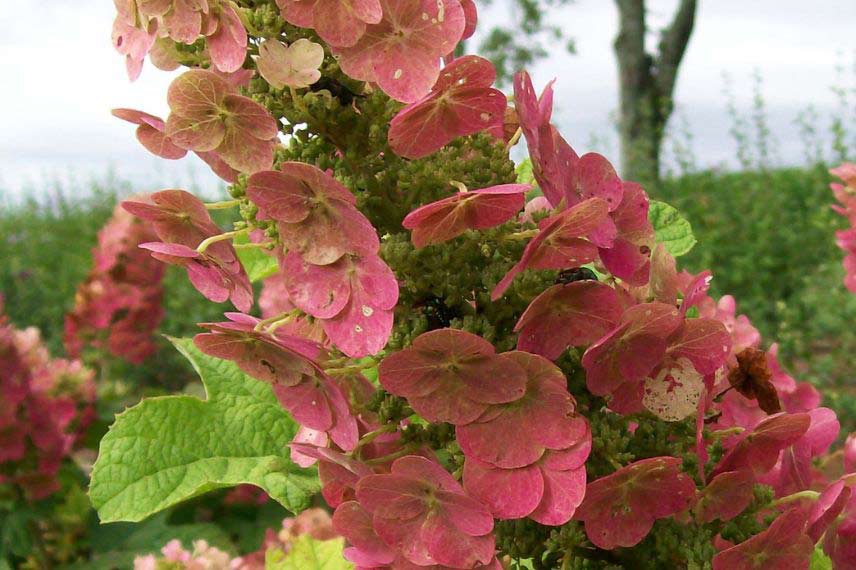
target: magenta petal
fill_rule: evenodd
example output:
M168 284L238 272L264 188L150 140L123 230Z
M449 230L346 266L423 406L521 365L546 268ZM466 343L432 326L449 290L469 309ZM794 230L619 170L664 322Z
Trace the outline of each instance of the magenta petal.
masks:
M520 332L517 349L541 355L555 361L567 347L592 344L613 328L618 322L623 311L622 304L617 293L610 287L596 281L583 281L553 286L534 299L516 324L515 329Z
M813 541L804 533L805 515L798 509L791 509L778 517L767 529L743 542L720 552L712 560L714 570L760 570L776 568L799 570L808 570L814 547Z
M477 419L489 404L514 401L524 395L526 378L524 370L514 362L504 362L495 356L493 345L475 335L452 329L442 329L425 333L414 340L412 347L391 355L382 361L379 371L381 385L393 394L407 397L416 412L431 421L447 421L451 423L467 423Z
M519 400L496 407L479 421L465 425L458 425L456 432L459 445L466 455L501 468L509 469L527 466L540 459L546 449L563 449L573 446L585 437L590 437L586 423L574 414L575 402L565 388L565 380L561 370L544 358L524 352L510 352L499 355L502 359L515 363L527 372L528 378L525 396Z
M540 467L536 465L515 469L500 469L468 456L464 462L463 479L465 488L469 494L487 506L496 519L516 519L525 517L535 509L541 501L544 490L544 483Z
M380 23L367 26L365 33L353 46L336 48L340 56L340 64L344 73L358 80L374 81L393 99L409 103L418 100L429 92L439 76L439 62L441 57L453 51L463 33L465 25L465 13L458 0L382 0L383 18Z
M781 450L797 442L807 431L811 422L810 416L806 413L794 414L781 413L767 418L762 421L751 431L743 434L738 442L720 461L713 471L714 475L725 471L748 470L759 476L772 469L778 459Z
M334 317L344 309L350 298L351 288L348 273L348 262L342 259L329 265L312 265L304 262L298 254L291 252L279 263L289 300L298 308L315 318L326 319Z
M323 380L325 392L333 415L333 424L328 433L335 444L345 451L350 451L355 448L359 437L358 427L356 418L352 414L345 396L340 388L331 379Z
M557 471L542 469L544 481L544 491L542 499L538 506L528 517L544 525L557 526L563 525L571 519L578 506L582 503L586 488L586 471L583 466L577 469L565 471Z
M706 375L713 374L724 365L731 351L731 337L724 325L719 320L700 318L698 319L691 319L686 322L679 336L670 343L669 352L672 357L676 359L683 357L689 359L699 374Z
M753 500L755 480L751 472L739 471L731 471L718 474L702 491L695 509L700 522L705 523L718 519L724 522L732 519L745 510Z
M393 551L377 537L372 526L372 517L364 508L354 501L350 501L339 505L334 512L332 520L333 528L366 556L380 564L388 564L392 562L395 556Z
M457 488L456 492L438 491L436 497L443 505L446 516L456 529L470 536L481 536L489 534L493 529L494 524L493 517L486 507L480 502L462 493Z
M329 430L333 424L333 413L324 390L313 381L308 380L294 386L274 385L274 392L283 407L290 412L297 422L316 430L325 431Z
M412 230L412 238L414 245L418 247L445 242L459 235L468 229L484 229L496 226L513 218L523 206L525 199L523 195L530 187L526 185L508 184L458 194L418 208L406 216L403 222L404 227Z
M412 159L424 157L441 148L457 137L479 132L491 126L503 117L507 104L505 96L500 91L490 88L495 76L492 64L479 56L468 55L456 59L445 68L428 96L402 109L390 123L389 140L391 148L401 156Z
M238 15L233 7L227 3L220 4L220 13L218 25L216 32L208 38L208 46L212 61L219 70L225 72L234 72L241 68L246 57L247 33Z
M493 535L473 536L457 531L450 521L446 513L435 513L431 512L426 518L421 530L420 537L426 545L435 563L460 568L471 568L479 564L487 564L492 560L495 554L495 543Z

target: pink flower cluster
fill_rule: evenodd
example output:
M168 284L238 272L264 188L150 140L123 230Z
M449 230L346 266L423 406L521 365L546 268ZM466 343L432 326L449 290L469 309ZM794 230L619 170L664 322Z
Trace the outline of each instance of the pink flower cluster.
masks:
M392 329L394 308L398 300L398 283L395 276L379 255L380 242L371 222L356 208L354 195L332 176L311 165L294 162L280 164L279 170L255 173L248 180L247 195L259 208L259 218L275 220L281 241L287 252L280 261L281 280L289 300L294 306L317 320L333 344L348 356L361 357L376 353L385 346Z
M240 311L249 311L253 304L253 291L246 273L231 243L224 241L216 241L202 251L198 249L206 239L218 236L222 233L211 218L204 204L192 194L182 190L165 190L146 196L125 201L120 205L128 212L149 223L160 242L141 243L139 247L150 251L155 259L185 268L191 281L198 291L210 300L218 303L230 300Z
M108 352L137 365L156 351L153 336L163 317L162 296L163 267L138 248L141 243L152 240L154 236L149 228L118 206L112 217L98 234L98 245L93 251L93 266L87 278L78 288L73 309L65 318L65 348L76 359L87 346Z
M416 337L411 347L389 356L380 364L379 377L382 386L391 393L404 397L419 415L432 422L447 422L456 426L457 439L466 459L463 473L464 485L468 493L483 503L496 518L507 519L529 517L544 524L561 525L569 520L582 499L585 487L585 463L591 448L591 435L587 421L576 413L574 399L567 391L564 374L554 364L539 356L519 351L496 354L492 345L476 335L452 329L440 329Z
M214 66L222 72L234 72L241 68L246 56L247 32L233 3L227 0L114 0L117 11L112 34L114 48L125 57L128 75L132 81L140 75L145 58L151 52L153 64L162 69L173 70L179 66L166 48L167 44L157 40L165 39L188 45L193 44L201 36L206 37L208 54Z
M250 79L246 74L239 74L230 79L208 70L194 69L182 74L171 83L168 93L168 102L171 112L166 121L148 113L131 109L114 109L113 114L118 118L137 125L136 135L140 143L154 155L171 160L182 158L191 150L208 164L217 175L229 182L236 182L238 172L251 173L271 167L278 134L278 123L265 108L236 91Z
M153 554L135 557L133 570L154 570L165 567L187 570L264 570L267 551L274 549L281 551L287 555L291 552L294 542L302 536L308 536L317 541L335 540L338 536L333 529L331 516L325 510L318 508L310 508L296 516L284 519L279 530L267 529L261 548L257 551L233 558L230 554L212 546L205 540L193 541L192 550L185 549L179 540L171 540L160 550L160 556Z
M735 433L722 439L726 452L710 473L712 478L701 491L692 509L701 523L717 519L727 521L741 513L752 501L754 483L772 486L781 504L769 510L778 517L769 528L737 546L718 538L717 545L721 551L713 560L714 570L749 570L773 567L808 568L815 544L818 540L836 569L856 566L856 550L851 547L856 521L856 503L849 500L856 481L852 435L845 447L844 460L836 473L819 468L816 460L825 454L838 436L840 425L833 411L820 406L820 394L809 383L798 383L783 370L778 361L776 344L766 354L758 349L760 335L744 315L736 315L734 299L726 296L717 302L706 296L699 301L699 314L721 321L731 336L731 348L725 365L713 381L708 381L697 419L699 459L705 463L709 443L702 430L705 423L724 434ZM782 411L770 415L760 407L772 399Z
M845 285L851 291L856 293L856 164L846 163L830 171L835 176L842 180L844 184L836 183L831 184L832 190L839 204L833 206L834 210L847 219L850 225L849 229L836 232L837 245L845 252L844 267L846 272Z
M247 570L260 567L243 565L240 558L233 558L230 554L210 545L206 540L195 540L191 551L186 550L177 538L167 543L161 550L161 557L153 554L135 557L133 570L155 570L166 567L184 570Z
M62 463L76 447L94 417L95 384L93 372L83 367L79 361L51 359L36 329L16 330L0 313L0 485L11 485L21 490L28 499L37 500L46 498L60 488L57 474Z
M526 269L560 269L579 266L599 260L608 271L629 285L642 286L649 282L651 250L654 244L654 231L648 219L648 197L638 184L621 181L611 164L601 155L590 153L579 157L551 123L553 93L552 84L547 86L539 100L536 96L528 74L522 73L515 77L515 105L522 132L526 139L535 177L548 202L557 212L541 221L537 235L528 244L521 259L494 289L493 298L498 299L505 293L516 275Z
M441 57L451 55L459 41L473 34L477 14L474 2L468 0L277 0L284 19L295 25L314 29L338 56L342 70L352 78L375 83L392 98L407 103L414 102L425 96L439 78Z

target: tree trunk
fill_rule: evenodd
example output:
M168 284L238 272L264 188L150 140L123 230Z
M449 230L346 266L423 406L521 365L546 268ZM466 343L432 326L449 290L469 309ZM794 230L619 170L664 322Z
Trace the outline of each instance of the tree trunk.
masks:
M683 57L694 26L697 0L682 0L670 25L662 31L657 54L653 55L646 52L645 47L646 21L644 0L615 0L619 11L619 30L614 46L618 62L620 93L620 129L622 171L625 178L643 183L656 183L659 178L661 146L666 125L674 107L672 99L679 65Z

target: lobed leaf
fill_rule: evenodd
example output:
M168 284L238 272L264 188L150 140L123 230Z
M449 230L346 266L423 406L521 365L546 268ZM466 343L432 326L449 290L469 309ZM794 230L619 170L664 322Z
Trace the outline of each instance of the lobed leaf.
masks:
M298 427L278 403L269 386L242 373L235 364L201 354L190 339L172 339L173 344L189 360L203 380L209 398L205 401L189 396L172 396L147 399L119 415L100 445L100 452L92 473L90 497L103 522L124 521L139 521L170 506L212 490L246 483L258 486L290 510L297 511L308 506L309 498L319 488L313 471L299 469L289 458L288 446Z

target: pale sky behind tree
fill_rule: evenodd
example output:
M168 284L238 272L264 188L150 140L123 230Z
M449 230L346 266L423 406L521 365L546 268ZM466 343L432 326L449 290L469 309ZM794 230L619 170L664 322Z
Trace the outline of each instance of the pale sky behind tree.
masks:
M109 36L115 8L109 0L25 0L15 3L15 9L0 11L0 66L4 82L0 94L0 191L16 196L46 193L54 181L76 180L82 189L91 178L102 179L110 172L142 191L195 184L206 196L214 196L220 183L195 156L171 163L148 154L134 139L134 126L111 117L110 108L131 107L166 116L166 89L174 74L162 72L147 63L140 80L132 84L126 78L122 57L112 49ZM794 121L801 110L812 104L820 117L817 127L825 141L832 113L842 114L831 88L834 84L850 90L849 119L856 117L856 34L856 0L701 0L696 29L680 72L676 96L678 122L686 122L693 136L692 150L700 167L736 167L735 144L728 133L731 122L726 109L723 72L730 74L739 110L751 112L753 73L759 71L778 164L802 164L804 147ZM617 107L617 74L612 49L617 17L613 0L577 0L575 4L551 14L576 41L578 55L568 55L562 45L532 70L537 89L555 76L557 109L555 117L564 135L578 151L599 150L617 161L617 136L613 124ZM666 24L678 0L649 0L649 24L655 29ZM487 30L493 22L510 18L501 0L482 14L481 29Z

